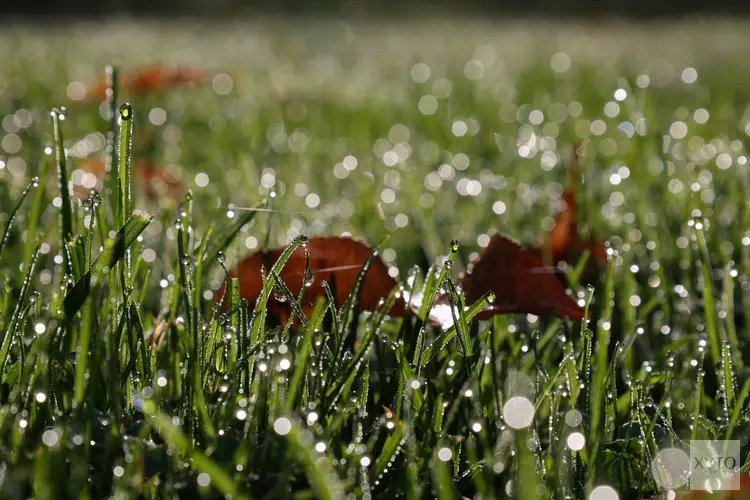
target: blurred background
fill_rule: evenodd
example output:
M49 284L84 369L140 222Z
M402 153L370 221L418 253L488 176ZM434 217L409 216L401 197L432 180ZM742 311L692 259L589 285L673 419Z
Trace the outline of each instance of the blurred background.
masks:
M334 0L217 0L213 1L191 0L76 0L61 2L50 0L40 0L36 2L5 2L0 8L0 13L33 18L53 18L63 15L79 17L98 18L114 15L173 17L207 16L212 17L273 15L278 16L325 16L364 17L381 21L392 21L399 17L423 18L439 15L481 16L488 15L500 17L506 16L557 17L582 16L613 16L645 19L654 17L673 18L686 15L715 16L750 12L749 3L736 0L718 0L709 2L702 0L664 0L658 1L626 0L469 0L458 2L454 0Z
M715 218L709 245L715 259L740 261L744 229L737 221L743 198L737 179L746 180L750 104L750 33L737 15L745 6L704 2L482 1L298 1L211 2L155 0L39 3L5 2L0 44L0 211L6 211L33 175L54 179L49 110L56 105L67 107L64 131L72 179L81 200L103 185L108 108L104 100L104 68L111 63L120 69L119 103L131 101L135 110L134 155L137 207L159 216L145 234L148 261L169 254L175 208L190 188L201 208L199 228L219 217L233 217L271 196L273 212L256 217L228 255L228 266L258 248L284 245L296 236L349 233L373 243L391 237L381 256L403 275L413 264L443 260L449 240L463 241L461 261L467 264L498 230L531 245L552 229L567 179L567 166L574 143L586 142L581 167L586 176L578 215L583 235L592 232L620 247L632 248L645 260L653 250L642 243L661 234L670 239L660 256L672 262L683 254L684 223L698 211ZM210 285L220 287L218 272Z

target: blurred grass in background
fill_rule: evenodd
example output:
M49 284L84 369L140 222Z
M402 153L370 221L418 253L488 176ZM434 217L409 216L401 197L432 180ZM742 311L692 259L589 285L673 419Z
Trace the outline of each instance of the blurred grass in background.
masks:
M4 28L0 40L0 227L5 227L20 195L35 175L43 182L31 209L19 211L2 257L5 312L15 308L34 243L29 231L43 233L29 310L12 346L0 426L6 475L23 492L32 466L37 468L37 495L54 494L55 480L39 472L66 462L74 473L66 492L138 491L167 494L212 484L224 492L295 492L302 498L321 481L354 494L431 496L426 480L442 491L452 484L465 495L587 494L596 483L607 482L626 499L660 491L659 485L635 473L649 468L657 449L694 436L742 435L747 454L746 363L750 306L750 222L747 147L750 134L748 36L745 23L622 24L436 22L352 25L341 22L242 24L118 24ZM57 310L64 285L55 228L59 209L50 108L67 106L62 126L71 181L91 187L81 165L104 152L107 106L84 97L109 62L126 72L147 65L205 70L205 83L144 95L123 95L135 109L133 158L173 173L191 190L190 239L197 246L212 222L216 231L265 198L275 211L256 215L226 252L228 268L253 250L288 244L300 235L351 233L374 244L390 236L380 253L404 282L413 265L443 264L452 238L464 243L453 269L460 270L497 230L530 244L552 228L573 144L582 140L581 232L593 231L619 252L608 277L615 293L612 305L604 298L604 280L595 283L593 333L535 317L509 316L474 329L481 358L463 360L459 347L449 343L423 372L409 363L419 329L410 321L379 324L371 317L353 330L354 339L378 330L369 366L325 365L323 348L315 352L320 377L342 377L348 396L337 406L311 381L290 400L284 399L294 380L254 372L252 398L243 397L226 365L201 358L208 409L195 421L195 400L181 400L181 379L196 385L197 376L145 347L142 366L134 350L121 353L127 381L106 397L91 399L96 421L71 412L73 365L63 358L24 387L17 364L52 331L83 328L62 321ZM125 304L138 303L140 326L126 322L143 339L160 314L176 319L196 307L207 331L238 327L235 319L212 316L209 310L224 275L216 265L195 285L202 302L184 304L175 221L183 198L167 191L150 199L136 189L135 207L156 215L134 248L136 293L99 311L98 335L112 335ZM501 402L519 392L537 406L535 428L517 432L515 440L532 439L532 458L511 459ZM280 332L268 331L264 343L230 355L244 363L260 350L276 364L287 351L294 367L309 354L305 331L279 349ZM57 448L44 440L51 426L72 437L98 432L107 471L95 464L96 451ZM580 454L565 448L565 414L573 410L583 413L587 448ZM288 411L307 422L313 435L293 441L291 453L266 433L277 424L295 439L300 428L286 427ZM514 490L515 473L543 484L532 493ZM608 423L589 426L590 404L606 407ZM152 400L178 420L161 417L150 402L160 376L170 385ZM530 379L528 392L507 381L515 369ZM159 471L155 480L142 469L134 482L122 472L130 466ZM114 418L126 429L109 435L101 421ZM404 428L385 418L380 404L394 409ZM224 474L211 469L193 445L221 465ZM179 424L193 441L181 441L169 422ZM607 458L598 470L587 461L598 452ZM75 216L84 220L86 206L73 198ZM280 490L272 490L267 474L279 474ZM36 408L55 395L55 411ZM49 351L76 358L69 345ZM171 328L177 340L187 331L177 322ZM36 419L35 433L23 434L30 420ZM146 387L147 403L133 403ZM590 359L592 344L604 355ZM238 445L250 436L255 449ZM167 347L183 353L182 342Z

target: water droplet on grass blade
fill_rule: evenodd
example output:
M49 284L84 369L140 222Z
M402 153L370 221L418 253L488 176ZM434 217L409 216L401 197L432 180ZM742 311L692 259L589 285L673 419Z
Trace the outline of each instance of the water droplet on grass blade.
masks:
M132 118L133 114L133 109L131 104L129 103L125 103L120 106L119 110L121 119L125 121L129 120Z
M310 287L314 282L314 274L312 270L308 267L305 271L304 282L304 286L306 287Z
M275 285L274 284L273 293L273 298L279 302L283 303L287 302L287 298L283 291L279 286Z

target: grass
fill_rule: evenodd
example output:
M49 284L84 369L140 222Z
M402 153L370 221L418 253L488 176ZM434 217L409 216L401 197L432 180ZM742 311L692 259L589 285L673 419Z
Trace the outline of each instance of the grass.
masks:
M547 25L518 27L436 23L375 29L332 23L314 28L278 25L145 29L129 24L51 28L43 33L13 26L0 35L0 228L0 378L0 488L3 498L198 497L251 498L540 497L610 499L608 485L623 499L649 497L665 491L649 472L659 449L684 448L689 439L741 439L743 470L747 470L749 423L750 218L747 156L750 65L734 50L746 39L744 24L612 26L605 32ZM266 302L275 289L285 258L310 235L349 232L381 247L381 256L397 268L403 284L432 297L443 286L458 304L462 299L452 282L494 230L530 243L549 231L566 177L565 162L575 142L586 138L582 160L581 229L608 239L616 254L589 289L575 282L571 292L589 302L593 320L587 325L517 314L475 322L476 307L455 316L456 328L443 333L415 318L389 318L381 311L359 316L351 303L340 309L324 300L295 326L266 327ZM225 74L197 88L117 100L100 106L75 100L82 84L114 62L121 72L147 59L198 66ZM213 302L227 269L258 247L290 245L266 276L262 299L249 305L230 280L222 309ZM139 186L138 160L147 160L177 173L191 193L148 197ZM67 187L82 182L82 156L106 153L113 170L89 199L73 197ZM583 447L568 445L574 432L584 439Z

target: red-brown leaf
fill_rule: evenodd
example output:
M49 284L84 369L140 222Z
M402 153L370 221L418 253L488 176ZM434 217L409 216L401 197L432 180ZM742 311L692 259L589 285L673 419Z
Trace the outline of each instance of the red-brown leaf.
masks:
M496 295L492 307L484 309L478 317L483 319L496 314L509 313L523 313L539 315L552 315L579 321L584 318L584 311L566 292L563 286L554 274L554 270L546 267L539 258L517 242L507 237L497 234L490 239L489 244L469 266L466 272L459 281L469 305L481 298L487 292L492 291Z
M576 144L573 150L569 166L569 177L568 184L563 192L564 208L557 216L553 230L549 232L545 240L531 249L534 254L541 258L544 263L556 266L562 262L572 265L576 264L581 255L588 250L590 255L583 273L583 281L591 281L605 265L607 260L607 255L605 245L593 236L584 239L579 235L577 222L575 185L579 182L579 152L580 144Z
M352 292L361 268L372 254L373 250L364 244L349 237L311 237L307 246L310 268L314 274L314 282L306 288L301 306L305 313L309 315L317 298L327 296L321 282L326 281L332 289L337 307L341 307ZM283 247L270 250L257 252L242 260L237 268L229 273L229 277L240 277L240 294L253 305L262 291L261 269L268 273L283 251ZM375 311L379 306L380 300L386 298L397 283L388 273L388 267L379 257L375 257L365 276L359 306L362 310ZM303 285L306 266L305 247L300 246L292 254L279 275L296 298ZM268 310L283 322L287 321L292 309L287 302L280 302L273 295L268 301ZM403 316L405 312L405 303L400 297L389 313L394 316Z
M206 78L205 72L191 68L167 68L156 66L146 66L120 76L119 89L122 93L130 95L144 95L161 92L188 85L198 84L204 82ZM91 84L85 98L91 100L104 100L106 96L107 84L105 78L100 78Z

